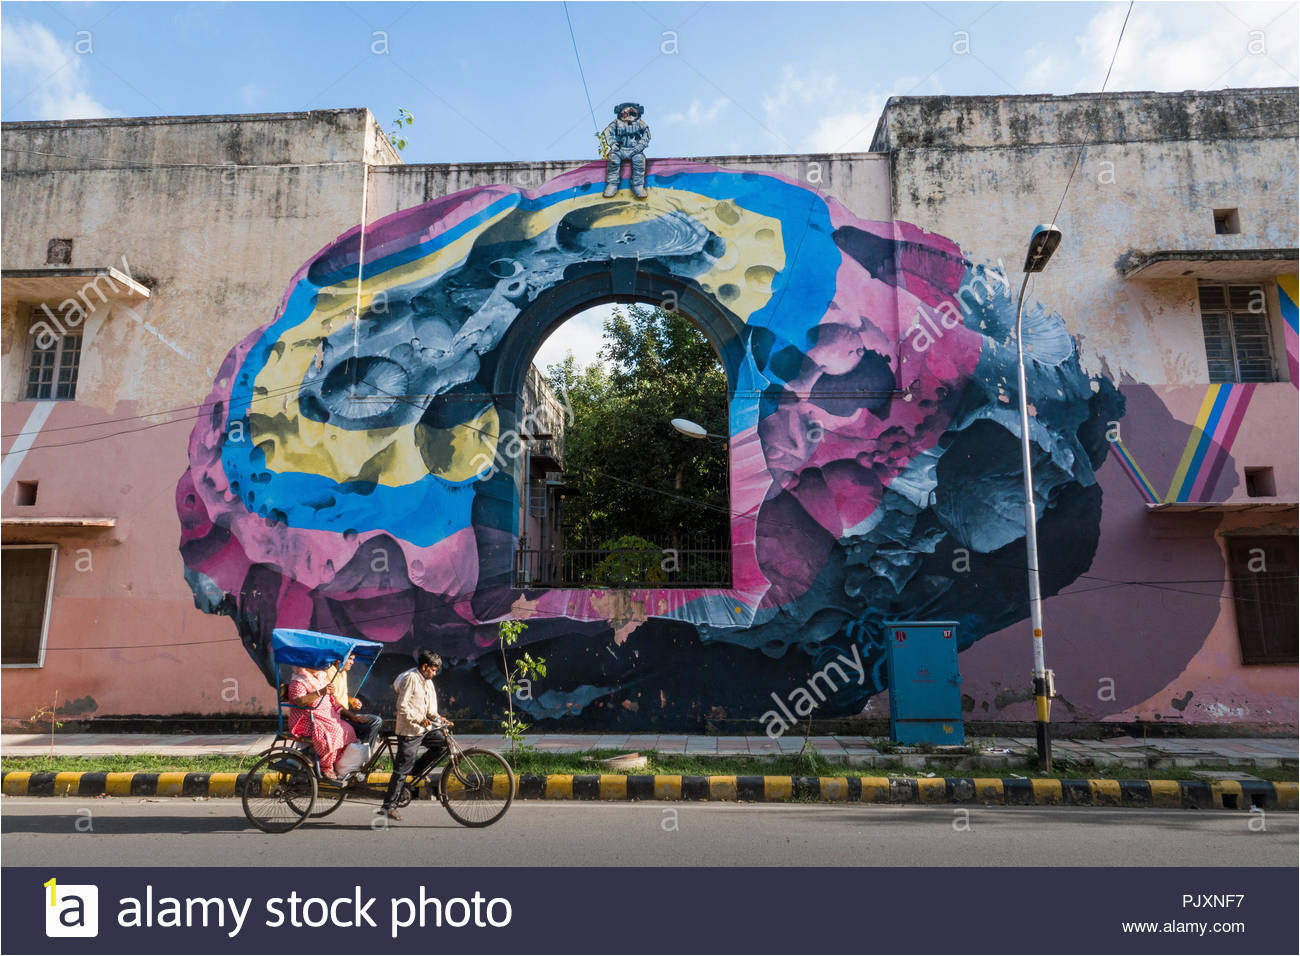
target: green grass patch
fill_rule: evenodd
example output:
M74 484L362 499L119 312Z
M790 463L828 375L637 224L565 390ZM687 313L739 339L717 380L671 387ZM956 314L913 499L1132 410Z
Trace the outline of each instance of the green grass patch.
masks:
M600 765L598 759L618 755L623 752L605 749L562 754L527 749L511 756L508 746L500 749L518 774L545 774L640 773L678 775L888 776L897 777L951 776L970 777L1035 777L1185 780L1199 779L1192 768L1155 768L1147 770L1114 766L1076 766L1058 762L1053 773L1044 775L1022 768L988 767L922 770L895 765L875 767L859 767L831 761L819 754L787 755L770 758L671 754L643 751L649 762L643 770L617 771ZM148 754L75 757L0 757L0 770L43 772L240 772L249 770L258 756L176 756ZM1245 771L1261 779L1282 782L1297 780L1296 768L1252 769ZM386 771L391 767L386 758L375 770Z

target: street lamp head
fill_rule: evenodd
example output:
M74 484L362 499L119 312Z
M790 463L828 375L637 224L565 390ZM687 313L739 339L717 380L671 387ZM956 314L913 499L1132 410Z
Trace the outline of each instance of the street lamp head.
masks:
M679 432L686 436L699 439L707 437L708 433L705 428L690 420L679 418L675 418L671 420L671 425Z
M1023 271L1027 273L1035 273L1042 272L1053 254L1061 242L1062 236L1061 230L1054 224L1042 224L1035 227L1031 237Z

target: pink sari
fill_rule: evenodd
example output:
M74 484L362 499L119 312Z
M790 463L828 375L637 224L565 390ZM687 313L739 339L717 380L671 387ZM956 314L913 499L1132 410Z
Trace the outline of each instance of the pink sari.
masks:
M332 776L335 762L344 748L358 739L351 725L341 717L341 704L333 697L326 696L313 708L292 708L290 712L290 733L301 736L310 736L317 755L322 773ZM288 696L291 700L316 692L329 683L325 671L297 668L289 684Z

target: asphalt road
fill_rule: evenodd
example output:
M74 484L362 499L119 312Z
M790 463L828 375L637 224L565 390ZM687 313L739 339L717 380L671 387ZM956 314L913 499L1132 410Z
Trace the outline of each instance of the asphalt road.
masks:
M802 804L516 802L504 819L486 830L459 827L436 802L412 804L388 830L372 830L373 805L347 804L330 817L283 835L266 835L249 826L236 799L7 798L0 802L0 851L6 865L85 866L303 866L318 863L323 847L338 861L360 866L693 866L889 866L1155 865L1182 866L1297 865L1297 813L1267 812L1264 833L1250 830L1253 815L1245 812L1051 807L971 807L968 817L953 806L877 806Z

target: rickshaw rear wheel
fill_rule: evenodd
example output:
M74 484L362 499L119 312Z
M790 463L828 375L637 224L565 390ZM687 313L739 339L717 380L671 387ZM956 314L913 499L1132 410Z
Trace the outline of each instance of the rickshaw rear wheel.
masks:
M286 833L299 826L312 811L317 795L317 780L313 767L305 757L296 751L280 750L265 754L247 773L242 789L242 802L245 815L254 826L267 833Z
M323 818L335 812L342 804L346 798L346 789L328 783L322 784L318 782L316 802L308 815L313 819Z
M438 784L438 798L451 816L462 825L475 828L488 826L498 821L508 810L516 793L517 780L505 758L497 752L483 748L466 748L453 758L444 769Z

